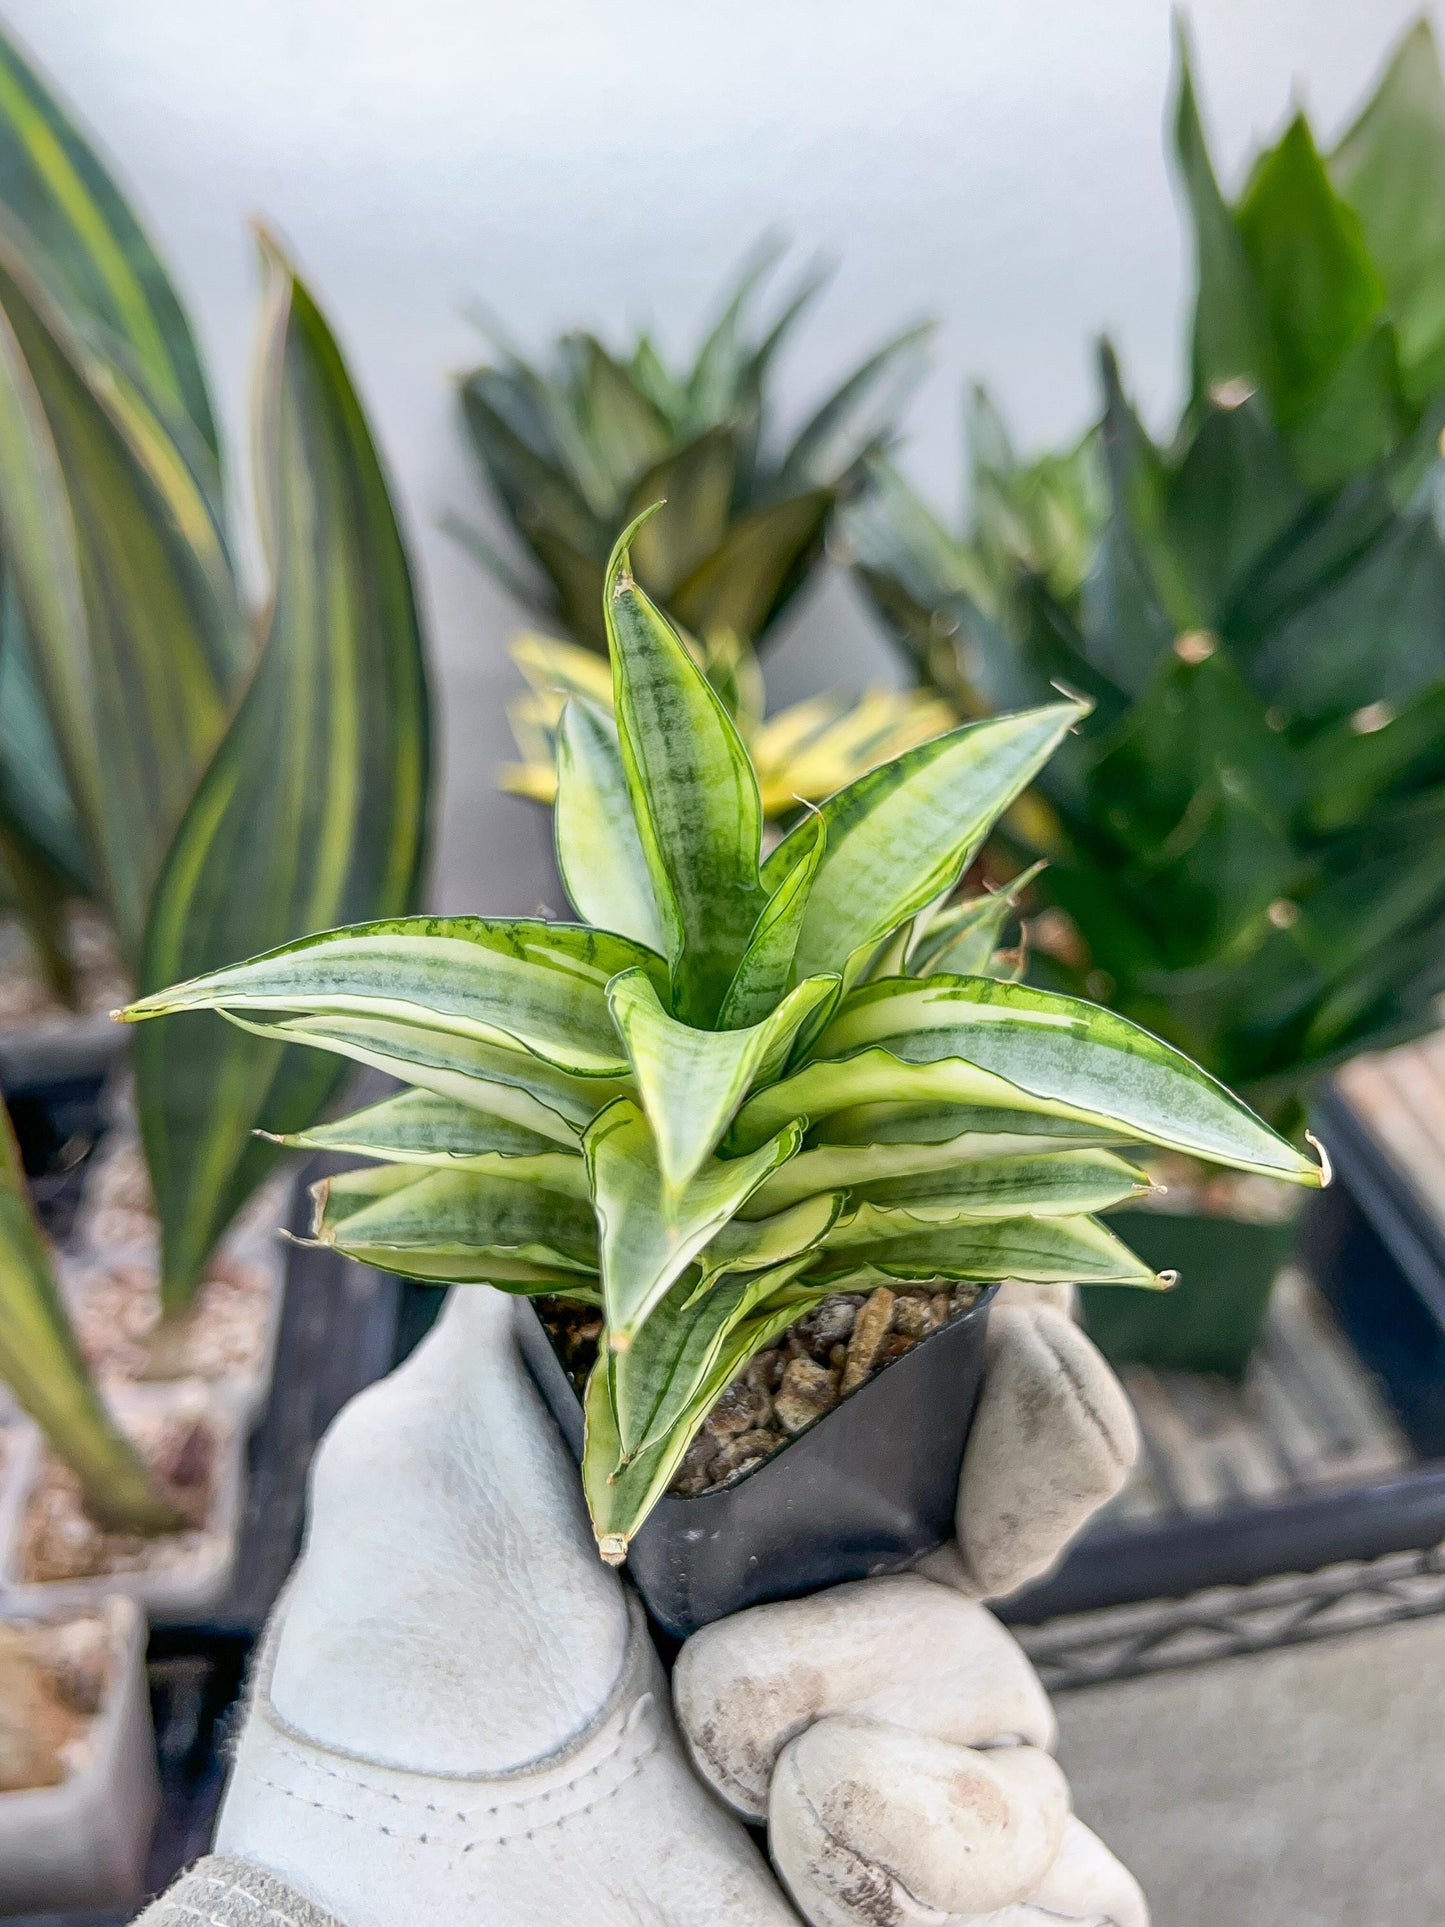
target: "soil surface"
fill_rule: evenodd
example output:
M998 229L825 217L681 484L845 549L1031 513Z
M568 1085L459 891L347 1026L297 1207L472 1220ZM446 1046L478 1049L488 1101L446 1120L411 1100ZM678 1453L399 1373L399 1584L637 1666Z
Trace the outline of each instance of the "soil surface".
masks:
M685 1498L722 1489L754 1470L892 1362L974 1305L981 1291L977 1285L940 1283L936 1286L878 1287L870 1293L836 1293L822 1299L772 1345L755 1355L721 1395L694 1440L668 1491ZM580 1397L596 1356L602 1321L596 1311L544 1298L538 1306L556 1351Z
M93 1721L103 1705L112 1663L107 1625L99 1616L81 1618L50 1626L0 1625L0 1793L56 1786L86 1762Z
M180 1569L198 1558L209 1542L206 1522L214 1492L218 1444L213 1423L204 1413L143 1413L127 1428L152 1471L187 1523L177 1531L154 1536L106 1530L84 1511L78 1478L64 1463L46 1453L27 1503L20 1534L19 1579L26 1584L65 1582L111 1573L156 1572Z
M40 969L20 921L12 916L0 917L0 1031L62 1026L103 1016L127 1000L131 991L110 929L91 907L76 904L65 913L66 946L76 973L76 1001L73 1009L58 998Z

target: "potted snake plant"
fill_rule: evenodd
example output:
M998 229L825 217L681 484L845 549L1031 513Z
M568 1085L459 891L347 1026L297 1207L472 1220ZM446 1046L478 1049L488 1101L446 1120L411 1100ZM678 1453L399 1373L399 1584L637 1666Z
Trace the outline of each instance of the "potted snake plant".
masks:
M1165 1284L1096 1216L1148 1188L1128 1150L1162 1146L1295 1184L1319 1184L1321 1170L1179 1053L1122 1018L1078 999L986 974L1008 905L941 908L995 822L1087 712L1072 699L956 729L853 781L764 855L758 781L735 725L676 631L636 584L627 561L632 527L613 550L603 586L615 709L572 703L562 724L555 840L577 922L442 917L376 923L325 933L142 999L122 1014L132 1022L216 1010L252 1033L339 1053L393 1073L409 1090L298 1141L353 1148L381 1161L316 1188L315 1237L351 1256L423 1279L490 1283L537 1299L554 1344L532 1349L575 1441L601 1556L631 1565L655 1614L675 1632L753 1601L902 1563L948 1530L987 1301L998 1279ZM552 1358L582 1380L574 1395Z
M986 397L974 401L971 523L960 540L942 528L896 471L886 471L849 531L861 580L922 679L968 714L1036 699L1058 683L1086 694L1095 708L994 847L1004 870L1047 859L1029 897L1036 980L1086 990L1190 1053L1298 1142L1312 1090L1341 1062L1433 1027L1445 951L1445 547L1438 524L1445 414L1445 252L1422 179L1445 180L1445 85L1429 26L1413 27L1356 123L1323 152L1302 112L1254 162L1241 195L1225 197L1210 160L1184 55L1176 107L1176 156L1194 226L1198 287L1192 330L1192 393L1174 433L1157 445L1130 406L1112 354L1103 354L1103 419L1077 445L1021 461ZM1241 1374L1261 1325L1274 1276L1297 1236L1292 1213L1256 1185L1174 1162L1167 1192L1118 1222L1138 1251L1180 1267L1181 1289L1153 1305L1108 1294L1086 1296L1089 1327L1113 1356Z

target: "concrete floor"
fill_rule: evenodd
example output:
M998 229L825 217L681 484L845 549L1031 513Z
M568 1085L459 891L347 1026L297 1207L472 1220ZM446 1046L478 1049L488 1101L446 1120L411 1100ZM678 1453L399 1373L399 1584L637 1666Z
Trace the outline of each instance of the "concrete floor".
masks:
M1445 1615L1265 1654L1060 1695L1061 1759L1072 1778L1077 1811L1132 1868L1150 1897L1154 1927L1436 1927L1445 1922Z

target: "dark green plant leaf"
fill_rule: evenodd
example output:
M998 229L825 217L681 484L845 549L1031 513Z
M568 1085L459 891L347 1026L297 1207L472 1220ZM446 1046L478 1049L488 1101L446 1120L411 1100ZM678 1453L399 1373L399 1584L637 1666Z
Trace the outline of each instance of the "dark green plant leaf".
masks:
M94 150L12 41L0 36L0 203L40 252L49 289L63 304L73 326L99 330L107 347L122 350L157 410L173 422L187 421L210 461L209 493L219 500L218 442L201 360L184 313L160 259Z
M5 1108L0 1105L0 1372L19 1404L43 1431L50 1446L77 1473L91 1516L115 1530L146 1533L169 1530L180 1523L175 1507L159 1492L132 1444L119 1430L96 1391L63 1304L50 1253L30 1204L20 1153Z
M149 895L180 813L224 726L227 695L246 653L227 557L209 502L175 449L166 425L87 348L20 257L0 237L0 501L3 505L5 569L23 616L27 650L87 849L87 864L131 961L138 955Z
M1411 393L1420 402L1439 390L1445 371L1445 107L1445 87L1431 23L1422 17L1407 30L1372 98L1328 160L1329 174L1337 191L1359 215L1370 254L1384 282Z
M175 836L151 903L140 976L143 990L214 971L232 959L362 916L395 916L415 902L424 863L429 782L427 678L407 559L368 427L335 342L312 298L267 242L268 317L260 379L258 493L275 578L269 632L256 675ZM162 1223L166 1302L183 1304L215 1239L274 1161L275 1149L250 1135L258 1125L283 1133L311 1122L335 1085L334 1069L315 1054L290 1053L194 1015L148 1028L138 1041L136 1069L140 1118Z

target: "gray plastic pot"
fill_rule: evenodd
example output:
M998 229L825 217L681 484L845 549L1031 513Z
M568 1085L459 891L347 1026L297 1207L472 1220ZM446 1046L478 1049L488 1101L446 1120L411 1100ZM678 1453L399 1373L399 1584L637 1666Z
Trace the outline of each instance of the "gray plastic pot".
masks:
M764 1464L718 1493L662 1498L632 1543L627 1568L656 1623L677 1639L745 1607L903 1568L953 1535L962 1456L982 1380L988 1307L998 1288L991 1285L967 1311L889 1364ZM522 1350L532 1375L575 1456L581 1458L583 1423L580 1401L531 1305L520 1322Z

